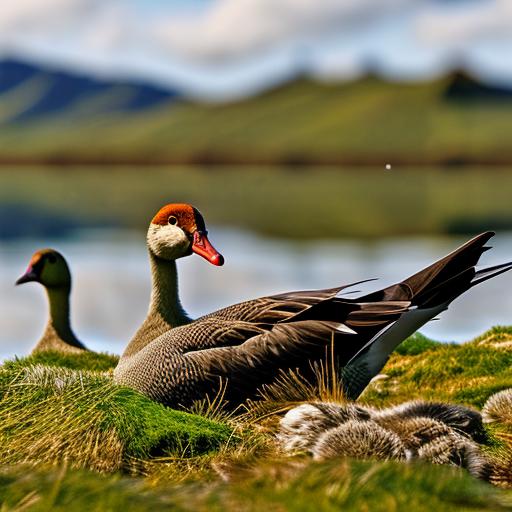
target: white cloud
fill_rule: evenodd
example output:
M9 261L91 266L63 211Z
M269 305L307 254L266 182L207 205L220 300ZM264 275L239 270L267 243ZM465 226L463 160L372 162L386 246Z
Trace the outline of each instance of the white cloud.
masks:
M26 31L49 32L59 27L64 29L69 24L76 23L83 19L96 9L101 4L99 0L14 0L16 1L3 2L0 11L0 29L4 37L5 33L16 34Z
M445 49L457 48L463 51L472 43L484 40L499 38L512 39L512 0L488 0L481 2L473 2L448 9L439 7L424 11L417 21L417 31L419 39L426 44L444 47Z
M252 54L270 50L277 45L299 39L314 37L321 37L342 31L353 31L380 16L395 12L400 8L417 4L420 0L220 0L212 4L211 8L200 17L185 19L172 19L162 20L156 28L156 37L161 44L173 53L198 61L216 62L245 57Z
M14 51L39 59L54 61L104 74L136 75L183 88L198 94L221 96L241 94L285 78L298 70L311 72L322 77L352 78L362 73L371 65L390 77L407 78L426 78L444 71L457 58L484 75L512 77L512 61L509 50L512 46L512 0L460 0L456 2L435 0L213 0L208 3L175 0L171 3L127 0L5 0L0 11L0 52Z

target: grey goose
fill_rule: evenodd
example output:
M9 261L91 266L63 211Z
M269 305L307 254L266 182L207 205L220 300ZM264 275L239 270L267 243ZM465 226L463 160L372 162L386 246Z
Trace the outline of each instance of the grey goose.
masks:
M452 301L473 286L512 268L511 263L476 271L475 266L494 232L482 233L439 261L399 283L355 299L341 296L342 291L352 285L313 291L300 291L259 298L230 306L192 321L181 306L178 293L176 260L196 253L218 267L223 264L223 258L209 242L204 219L198 210L189 204L168 204L160 209L150 223L147 239L153 282L150 308L146 319L126 348L114 372L114 378L117 383L131 387L159 402L172 407L188 407L196 400L215 395L222 389L226 400L234 405L257 396L261 387L274 381L281 371L295 370L308 379L313 377L313 366L325 358L326 352L332 350L336 366L342 371L347 398L355 399L382 368L395 347L428 321L447 308Z

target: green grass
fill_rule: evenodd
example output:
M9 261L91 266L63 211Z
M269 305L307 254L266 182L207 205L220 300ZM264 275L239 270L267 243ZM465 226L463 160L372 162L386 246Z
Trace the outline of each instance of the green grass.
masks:
M417 398L452 401L481 408L490 395L503 389L512 388L512 350L510 346L512 339L512 329L508 327L495 327L470 342L459 344L437 344L417 334L396 350L383 370L388 379L380 380L376 386L370 386L363 395L363 400L374 405L384 405Z
M324 462L314 462L303 456L290 458L279 452L273 440L276 417L257 421L250 415L220 418L211 407L205 416L171 410L153 402L133 391L113 384L108 374L85 369L86 358L76 363L81 369L57 367L58 355L49 355L30 365L30 358L7 362L0 369L0 510L57 511L151 510L160 509L204 511L268 511L402 510L429 511L512 510L512 492L497 489L475 480L462 469L429 465L340 459ZM457 402L480 408L490 394L512 386L512 327L495 327L472 341L459 345L447 345L435 342L417 333L402 344L382 371L389 377L370 386L360 401L379 407L416 398ZM511 443L508 427L496 424L491 426L490 453L504 454ZM99 362L92 357L88 362L94 366ZM329 389L324 386L319 391L328 395ZM70 365L66 355L61 362Z
M421 354L427 351L434 351L441 348L446 345L442 343L434 341L428 338L422 334L417 332L411 336L399 345L395 350L395 354L406 356L413 356Z
M191 202L203 212L208 226L220 225L254 231L277 237L302 239L350 237L371 239L389 236L417 236L444 233L475 233L483 230L512 227L512 218L509 205L512 176L506 169L478 168L462 171L452 171L435 168L397 168L387 173L383 168L365 169L313 168L297 172L280 168L238 167L209 169L193 167L165 168L2 168L0 172L0 236L16 227L16 233L28 236L41 236L40 226L45 223L50 231L56 223L55 218L80 226L118 226L146 230L151 218L161 206L170 202Z
M117 365L119 358L116 354L100 353L89 351L78 354L67 354L56 351L43 351L24 357L17 357L13 360L4 362L4 368L24 366L32 366L37 364L54 367L62 367L77 370L106 371L113 369Z
M195 456L217 450L232 437L232 429L227 425L198 416L172 410L152 401L132 390L114 385L111 378L98 372L73 370L39 365L29 366L10 364L0 369L0 409L2 413L0 421L0 459L5 463L31 462L36 463L54 463L65 459L74 467L86 467L104 471L112 471L126 468L133 460L146 459L156 456Z
M221 481L186 483L177 485L172 482L149 485L147 481L116 476L103 476L83 471L70 471L65 468L47 469L35 469L27 466L3 467L0 471L0 501L5 511L13 509L43 511L146 511L158 510L207 511L325 511L387 511L394 510L435 511L512 510L512 495L478 482L460 470L441 467L341 460L322 463L293 462L265 463L254 469L238 468L238 473L228 482Z

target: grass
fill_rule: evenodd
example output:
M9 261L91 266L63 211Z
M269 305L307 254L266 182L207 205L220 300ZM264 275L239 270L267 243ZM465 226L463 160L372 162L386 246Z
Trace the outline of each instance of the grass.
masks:
M383 167L368 169L309 168L298 172L283 168L241 167L207 169L196 167L159 168L137 167L115 168L0 168L0 237L14 234L34 237L62 235L74 227L101 226L118 226L146 230L149 221L161 206L170 202L190 202L202 211L209 226L220 225L254 231L276 237L304 239L351 237L371 239L389 236L417 236L444 233L472 234L488 229L512 229L512 218L509 206L509 192L512 188L512 173L500 168L477 168L457 171L435 168L396 167L388 173Z
M9 362L0 368L0 496L1 510L57 511L150 510L162 508L187 511L246 510L292 511L376 510L512 510L512 491L499 490L472 478L464 470L437 466L342 459L316 463L303 456L290 458L281 453L272 438L277 416L267 417L280 406L283 411L291 398L295 403L305 399L340 399L338 386L327 379L320 380L318 388L302 385L290 375L283 375L280 386L267 390L267 398L276 402L243 415L224 416L218 402L197 405L193 414L171 410L153 402L131 390L113 385L107 373L84 369L85 359L77 363L80 369L57 367L57 355L40 355L38 361L27 358ZM512 327L496 327L464 345L447 345L435 342L419 334L412 336L393 354L383 372L389 378L376 380L362 396L361 402L379 407L416 398L451 401L480 408L491 393L512 386ZM488 449L500 454L511 442L508 426L497 423L489 427L492 443Z
M133 460L146 459L156 456L169 456L182 457L208 453L217 449L231 438L232 429L227 425L194 415L169 409L152 401L132 390L114 385L111 378L98 372L73 370L39 365L23 366L19 363L5 366L0 370L0 389L2 417L0 424L0 458L5 463L31 462L36 463L55 463L66 459L72 467L85 467L103 471L113 471L127 468Z
M377 384L368 388L363 395L362 400L373 405L384 405L417 398L452 401L481 408L490 395L503 389L512 388L512 329L508 327L495 327L470 342L459 344L439 344L417 335L407 341L392 355L383 372L388 378L379 380Z
M146 480L114 476L99 475L83 471L72 471L65 468L36 469L24 466L4 467L0 472L0 501L4 510L68 511L148 511L158 509L185 511L305 511L386 511L395 510L436 511L512 510L511 496L475 480L468 475L452 468L388 463L337 460L323 463L308 463L304 461L264 463L255 469L237 468L238 473L230 481L196 482L177 485L171 481L152 485Z
M431 340L419 332L417 332L399 345L395 350L395 354L403 356L415 356L423 353L427 351L434 351L441 348L446 345L442 343Z
M118 364L119 356L112 354L88 351L78 354L67 354L56 351L43 351L24 357L17 357L13 360L4 362L4 368L24 366L32 366L38 364L53 367L62 367L76 370L107 371L113 369Z

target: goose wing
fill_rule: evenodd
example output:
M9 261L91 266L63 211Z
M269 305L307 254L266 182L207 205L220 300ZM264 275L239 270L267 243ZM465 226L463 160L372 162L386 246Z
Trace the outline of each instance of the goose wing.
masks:
M341 367L357 353L371 338L377 330L381 330L393 322L408 309L409 302L384 302L379 304L357 305L357 309L347 310L345 322L330 320L301 319L272 325L247 322L221 320L217 318L205 319L196 327L209 330L209 334L216 337L216 345L211 348L192 349L183 353L180 357L179 371L182 375L173 375L180 382L193 381L205 383L197 389L200 396L217 389L220 382L227 384L225 398L234 402L253 396L262 385L273 382L281 370L296 370L308 379L311 375L314 362L324 360L328 352L333 351L337 367Z
M304 313L314 307L317 308L322 304L332 300L344 290L353 286L374 280L370 279L332 288L319 290L296 291L264 297L235 304L201 317L199 320L210 318L215 318L227 320L236 320L257 323L273 324L288 321L297 315Z

